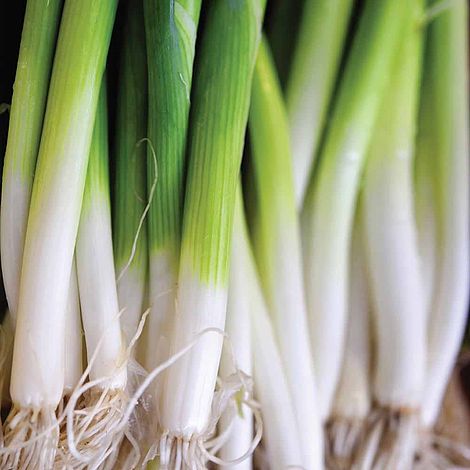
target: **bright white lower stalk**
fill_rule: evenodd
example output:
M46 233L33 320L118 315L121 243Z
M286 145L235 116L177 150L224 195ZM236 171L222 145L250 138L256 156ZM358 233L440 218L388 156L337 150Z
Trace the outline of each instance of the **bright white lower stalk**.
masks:
M9 333L14 335L18 302L22 260L31 195L49 84L62 4L62 0L51 1L45 9L43 1L30 0L27 5L10 116L9 132L3 174L1 220L2 268L4 284L9 305ZM69 392L72 379L76 385L81 374L81 337L78 341L68 335L66 342L68 352L65 366L66 382L65 393ZM68 300L70 308L78 299L76 288L71 285ZM11 370L12 350L6 359L8 370ZM80 321L80 309L76 320ZM80 335L80 329L74 331ZM70 361L71 355L75 358ZM5 382L10 383L10 378ZM9 345L13 348L13 342Z
M418 231L418 246L420 254L421 264L421 273L426 314L428 315L428 320L431 311L434 293L437 264L437 228L436 197L435 186L432 180L433 171L432 168L432 162L428 157L429 153L429 149L425 149L426 144L419 138L417 142L417 148L415 173L415 207Z
M351 469L353 456L364 434L365 422L371 406L370 385L370 312L369 291L367 275L361 212L357 208L351 246L350 275L350 289L347 331L345 341L343 362L339 381L334 398L331 415L328 426L328 431L330 439L330 457L335 469L334 463L341 463Z
M253 217L253 226L255 254L266 299L276 333L285 370L287 374L301 441L303 467L307 469L320 469L323 464L323 433L317 407L315 382L303 284L299 223L295 204L294 185L287 118L281 93L267 43L262 41L259 50L253 80L249 124L256 197L256 211Z
M51 468L57 445L58 431L56 424L55 410L62 397L64 382L64 355L67 296L82 199L94 118L101 79L105 64L117 2L113 0L67 0L63 12L52 74L48 93L47 104L31 200L23 258L10 390L14 407L4 426L5 444L31 439L40 433L41 438L23 448L5 451L4 465L15 465L29 459L32 466ZM26 435L24 431L32 415L36 417L33 428ZM48 433L40 432L50 428Z
M119 307L122 312L121 325L128 343L134 337L142 314L143 309L148 263L147 240L147 227L146 220L139 233L139 225L147 202L146 179L146 160L147 146L142 140L147 134L147 76L143 6L141 1L133 1L128 4L127 22L123 39L118 92L116 138L116 170L113 230L114 252L116 267Z
M358 28L339 88L318 169L310 182L302 214L302 228L304 255L304 275L315 369L319 394L319 405L322 418L326 420L329 415L342 361L348 299L349 249L356 199L365 156L382 96L385 90L404 20L410 13L409 0L372 0L365 3Z
M1 255L3 280L11 317L16 321L19 295L20 279L24 245L33 180L40 140L53 57L63 0L51 0L45 9L44 0L28 0L26 9L10 113L7 146L4 160L0 219Z
M432 120L428 137L433 143L433 151L427 156L434 161L435 180L438 190L437 221L437 268L428 331L428 357L422 418L424 425L430 427L436 423L445 389L458 352L466 323L468 304L469 268L469 121L468 98L468 3L456 2L440 15L429 25L429 42L427 46L424 100L429 100L434 113L422 118Z
M301 468L303 460L300 443L300 438L293 403L287 378L274 331L263 295L248 236L243 208L243 203L240 190L237 195L232 246L231 271L237 273L237 284L231 282L230 289L236 290L237 297L248 298L249 302L252 336L253 368L256 396L261 408L263 419L263 441L266 446L270 468L274 470L283 470L287 468Z
M438 206L436 172L433 167L435 163L434 120L433 102L428 98L432 81L427 73L423 73L422 80L418 127L416 143L415 169L415 208L418 233L418 246L420 254L423 291L425 302L425 310L429 320L433 300L437 267L437 236L438 232L437 225ZM425 70L430 67L426 60L423 65Z
M90 394L83 397L83 407L89 406L88 416L81 410L76 427L79 429L81 419L87 420L96 413L95 419L101 430L93 438L92 442L77 443L77 447L82 446L84 454L94 463L92 459L99 459L117 437L112 432L113 419L119 421L122 411L113 397L120 396L121 407L125 399L125 390L127 375L125 351L125 339L121 332L112 245L108 161L108 136L106 88L103 84L96 116L85 188L76 247L77 270L83 326L86 340L88 362L91 366L89 375L90 381L103 380L92 389ZM109 416L101 416L102 410L95 411L94 406L100 399L105 403L101 405ZM111 420L108 427L100 427L99 418Z
M188 150L189 164L185 202L175 318L170 351L176 352L197 338L198 334L209 328L224 329L227 297L229 260L236 186L241 162L249 105L252 75L260 37L265 2L261 0L249 0L242 2L215 2L208 10L200 45L199 66L192 93L191 128ZM198 454L210 432L209 425L223 338L220 333L210 332L200 336L196 345L172 367L166 372L161 419L163 431L160 457L162 465L168 464L175 465L172 459L182 454L189 466L195 464L194 458L205 459L204 455L193 455L193 444Z
M65 340L65 365L64 396L70 396L73 391L76 387L83 373L82 350L83 340L80 304L77 279L76 264L75 261L72 266L67 304Z
M303 8L296 46L287 85L286 98L291 140L295 188L295 195L297 207L301 208L318 148L319 141L324 128L326 115L335 84L350 16L354 2L350 0L307 0Z
M230 268L227 310L226 329L229 341L222 355L219 375L224 379L236 372L235 366L244 373L251 376L253 367L251 323L250 312L250 299L246 291L246 275L241 263L234 261L235 256L241 256L235 253L235 247L233 247ZM226 461L231 461L245 454L250 447L253 439L253 414L249 407L242 403L238 410L238 404L234 402L237 414L233 419L229 414L230 410L221 416L219 428L219 433L230 427L231 431L229 438L220 451L220 458ZM251 470L253 466L251 456L242 462L228 467L234 470Z
M421 58L423 30L419 25L423 10L422 0L410 2L413 7L402 36L402 42L397 52L386 95L383 100L370 149L364 184L364 218L368 264L373 302L375 335L377 343L377 356L374 366L373 395L378 407L376 414L377 428L381 429L381 436L374 460L375 465L387 465L391 468L409 468L413 463L417 421L422 398L426 356L426 315L414 208L413 159L421 69Z
M145 29L147 45L149 103L147 169L147 186L149 190L157 182L148 218L149 242L149 291L151 311L148 320L148 347L145 360L146 367L149 371L167 358L172 326L175 313L175 302L180 250L186 162L186 149L195 46L201 0L144 0Z

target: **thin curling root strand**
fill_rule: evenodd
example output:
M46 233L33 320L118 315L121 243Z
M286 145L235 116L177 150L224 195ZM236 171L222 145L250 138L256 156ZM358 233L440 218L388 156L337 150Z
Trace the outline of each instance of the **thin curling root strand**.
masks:
M120 389L102 388L92 383L88 383L75 391L65 409L66 417L66 422L61 431L59 443L60 452L57 453L56 468L78 469L97 468L106 460L107 464L117 458L120 445L125 434L126 428L122 426L122 420L128 401L127 391Z
M328 446L326 456L327 468L342 470L349 470L352 466L359 447L365 436L365 424L363 419L357 418L333 417L327 424L326 431Z
M51 469L55 458L59 436L59 426L55 413L53 409L25 409L14 406L9 415L4 425L3 431L4 435L3 445L0 449L0 454L1 468L10 469Z
M397 469L412 468L415 455L419 424L419 411L415 409L404 408L398 409L387 407L379 407L372 412L366 425L367 437L358 452L356 462L357 468L369 468L373 470L388 469Z

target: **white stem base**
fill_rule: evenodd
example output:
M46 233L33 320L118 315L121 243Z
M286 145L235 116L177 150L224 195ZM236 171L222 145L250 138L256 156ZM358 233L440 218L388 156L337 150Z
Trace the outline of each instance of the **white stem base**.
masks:
M88 362L93 361L90 371L90 380L96 380L107 376L111 388L121 389L125 388L126 380L126 368L122 366L124 362L125 351L124 340L121 330L120 323L111 235L111 223L106 200L98 200L82 211L76 246L76 259L82 317L87 349Z
M206 433L210 416L221 352L223 336L216 331L200 334L209 328L224 330L227 299L227 287L205 285L189 270L180 272L172 341L170 350L173 355L197 339L197 343L168 370L165 378L161 414L161 423L163 430L171 436L188 440Z

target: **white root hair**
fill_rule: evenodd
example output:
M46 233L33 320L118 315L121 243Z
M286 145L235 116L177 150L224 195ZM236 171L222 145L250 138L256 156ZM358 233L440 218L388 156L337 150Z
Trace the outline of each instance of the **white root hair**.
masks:
M365 420L357 418L334 417L329 420L326 426L327 443L326 456L326 465L329 470L348 470L352 468L359 448L364 441L366 428L365 425Z
M367 468L375 470L391 470L412 468L419 437L419 411L412 409L396 409L385 407L377 407L371 413L366 426L366 436L358 454L353 468Z
M129 400L129 395L126 389L114 389L105 385L111 377L104 377L85 383L94 362L98 356L104 334L103 334L79 382L70 396L66 405L58 420L62 423L57 455L54 467L58 469L66 468L72 470L105 468L113 465L117 459L122 441L128 431L128 421L131 413L127 416L123 426L123 419ZM121 365L116 368L118 372L125 368L129 370L132 351L142 331L149 311L145 311L143 315L136 333L130 342ZM129 436L128 441L134 443L135 439Z
M29 470L38 469L52 469L56 453L59 436L59 427L54 409L41 409L37 410L29 409L25 409L14 406L9 415L4 425L4 437L0 451L1 468Z
M72 396L66 407L66 419L65 424L62 428L59 443L59 449L55 464L55 468L80 469L98 469L102 464L117 460L117 452L125 431L120 428L122 416L128 400L127 391L118 389L102 388L94 381L86 384L76 391L76 397Z
M79 384L66 405L61 420L66 419L66 425L60 441L61 444L55 464L55 468L78 469L111 469L118 462L126 468L136 468L144 465L158 455L161 469L205 469L208 461L224 466L237 463L252 455L262 436L262 422L259 406L253 399L253 386L251 378L235 367L236 372L222 381L218 380L218 387L215 393L209 423L204 434L186 439L163 432L155 439L151 430L156 428L155 423L143 423L140 419L150 415L152 396L146 393L151 383L160 375L194 347L203 335L210 332L216 332L226 337L224 332L216 328L209 328L199 333L194 340L146 375L139 369L140 378L134 386L133 394L122 391L111 393L111 389L96 390L107 378L97 380L83 384L91 366L94 356L90 361ZM219 436L215 437L216 427L220 417L226 411L235 416L242 403L252 409L256 422L256 432L251 446L243 456L231 462L225 462L215 455L229 435L229 429L224 430ZM153 439L154 444L143 453L142 441ZM138 337L142 331L146 316L144 315L135 336ZM136 339L127 347L129 356ZM126 365L130 363L127 356Z

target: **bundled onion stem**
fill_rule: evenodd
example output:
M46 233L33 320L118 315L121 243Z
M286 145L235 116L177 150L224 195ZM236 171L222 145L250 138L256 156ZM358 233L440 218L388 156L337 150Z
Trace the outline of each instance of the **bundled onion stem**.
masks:
M121 332L111 237L108 161L108 142L106 85L103 80L95 121L76 247L77 270L83 322L87 347L89 381L84 385L80 382L70 397L66 408L67 422L61 440L66 465L70 468L86 468L100 465L106 459L111 462L116 456L124 431L121 425L124 410L128 400L126 389L127 375L127 362L125 340Z
M191 342L200 332L212 327L220 332L224 329L227 299L229 258L232 233L235 192L242 154L249 107L250 87L261 31L265 2L261 0L247 0L239 2L214 2L208 10L205 20L205 29L200 42L198 71L195 75L192 95L191 124L188 145L189 164L186 189L175 311L170 346L170 356ZM160 417L163 436L160 447L160 465L172 468L200 467L208 459L215 460L208 452L208 440L220 415L214 392L221 353L222 337L214 331L205 336L173 367L168 370L164 378Z
M404 26L401 45L397 50L387 92L384 96L369 151L364 187L364 208L367 255L373 303L375 334L377 341L377 356L374 373L373 389L375 405L368 421L367 439L361 452L360 460L369 462L373 469L411 468L417 443L425 367L426 341L426 316L423 283L421 275L417 230L413 200L413 182L414 140L417 118L418 93L421 73L421 49L423 33L419 23L422 13L422 1L414 0L410 5Z
M58 434L58 424L55 412L63 396L65 373L66 310L75 243L79 220L94 118L117 2L81 0L66 2L63 11L49 90L30 204L21 272L10 391L14 407L5 425L3 454L8 462L27 462L31 468L40 468L41 462L48 462L44 468L50 468L56 454Z
M348 470L352 466L359 448L366 434L366 422L370 407L370 362L369 291L364 244L361 207L356 208L356 214L351 247L350 278L350 294L348 316L348 325L343 362L340 378L333 403L332 412L326 426L328 441L327 462L328 468Z

